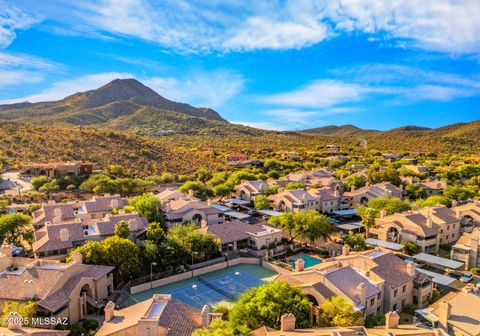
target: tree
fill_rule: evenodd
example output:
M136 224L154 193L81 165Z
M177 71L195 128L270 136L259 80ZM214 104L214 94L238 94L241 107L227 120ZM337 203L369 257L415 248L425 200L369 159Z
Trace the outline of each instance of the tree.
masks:
M86 264L103 265L115 266L115 272L118 280L126 280L139 272L141 266L140 259L140 250L138 246L130 240L118 237L119 236L111 236L100 242L94 241L88 241L83 245L78 247L71 251L67 261L71 261L74 253L78 252L82 254L83 260Z
M5 327L8 325L8 318L9 314L13 312L19 314L23 318L28 326L32 320L36 315L37 309L37 304L33 301L24 302L12 301L7 301L3 303L2 315L1 313L0 318L0 326Z
M130 237L131 232L129 226L129 224L125 221L119 221L115 226L115 235L121 238L126 238Z
M361 176L355 175L354 175L347 177L347 179L345 181L345 189L347 190L351 190L353 186L354 187L357 189L362 187L365 186L365 182L366 183L363 177Z
M403 253L411 256L416 254L420 251L420 247L418 246L413 242L405 242L403 245L402 251Z
M277 185L269 185L263 192L263 194L267 196L272 195L278 193L279 186Z
M309 210L296 213L283 213L280 215L271 217L268 221L269 224L289 232L291 242L301 236L308 239L313 243L316 239L321 238L327 239L334 231L334 227L327 217L314 210Z
M191 189L193 192L194 196L203 200L205 200L213 196L214 193L213 193L212 189L208 188L205 184L199 181L186 181L179 189L180 191L184 193L188 193Z
M369 231L375 224L375 219L377 216L377 210L373 208L369 207L362 206L358 209L357 213L361 218L362 223L364 224L365 230L365 237L369 239Z
M148 225L148 226L146 234L147 239L157 243L158 244L164 240L165 238L165 231L162 224L157 222L153 222Z
M412 209L408 201L402 201L401 199L394 197L383 196L381 197L371 199L368 203L368 207L376 210L379 215L381 210L385 210L387 215L391 215L391 214L403 212Z
M39 189L40 192L46 192L48 195L49 200L51 197L51 193L55 191L59 190L59 186L57 181L54 179L50 181L41 186Z
M321 312L319 322L320 326L324 327L343 326L343 327L350 326L360 326L364 325L364 319L362 315L361 311L356 311L353 306L344 298L340 296L335 296L330 299L323 302L320 306Z
M432 294L430 300L429 299L429 304L432 304L440 299L442 296L441 292L436 288L433 288L432 290Z
M226 184L220 184L213 187L212 188L213 191L215 195L221 197L221 199L231 194L232 188Z
M161 201L151 193L147 193L149 194L145 194L131 198L128 201L130 206L133 206L140 216L145 217L150 222L163 222L163 215L160 209Z
M453 186L448 186L444 191L444 195L449 198L455 200L465 200L473 198L476 194L476 193L473 189L469 187Z
M193 332L192 336L233 336L235 335L234 330L231 326L229 322L221 319L213 319L210 324L207 328L197 329Z
M419 199L415 202L419 208L437 206L435 205L441 204L446 206L449 207L451 206L451 201L448 197L439 195L434 195L432 196L431 196L426 199Z
M254 205L256 209L261 210L269 209L270 207L270 202L266 196L264 195L257 195L254 200Z
M354 233L350 231L347 236L345 240L345 244L349 245L352 250L357 251L364 251L366 248L366 244L364 235L360 233L354 234Z
M292 190L301 189L305 189L305 184L300 182L291 182L286 185L285 186L285 190Z
M23 241L27 240L30 244L30 238L32 231L32 229L30 225L31 217L27 215L20 213L16 212L14 213L7 214L0 216L0 241L5 241L5 243L14 245L18 246L22 246Z
M408 196L412 199L426 198L427 194L426 190L421 187L417 184L413 183L413 184L408 185L405 187L405 191L406 191Z
M228 178L226 182L229 186L233 187L237 185L243 180L247 180L252 181L257 179L257 177L255 174L243 171L234 171Z
M162 183L171 183L175 181L175 176L172 174L168 172L163 172L161 176L160 177Z
M389 169L378 170L380 171L374 170L372 169L368 171L367 176L367 182L368 182L372 184L384 182L389 182L395 185L399 186L402 182L398 171L394 169L388 168Z
M31 183L33 188L38 191L43 185L50 181L50 179L46 176L40 176L32 178Z
M285 282L271 282L251 289L243 293L239 299L234 305L229 313L229 317L230 325L235 328L235 334L246 334L252 330L265 326L277 329L280 327L280 320L281 316L287 313L293 314L296 318L296 328L303 328L309 327L310 306L307 298L301 289L292 287Z
M109 174L110 174L117 177L121 177L125 175L125 172L122 166L118 165L110 165L108 168L108 170Z

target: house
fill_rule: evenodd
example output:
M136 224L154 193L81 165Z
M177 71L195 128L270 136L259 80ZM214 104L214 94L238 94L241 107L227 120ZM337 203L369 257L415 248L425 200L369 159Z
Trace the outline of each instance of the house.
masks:
M115 225L121 221L124 221L128 223L131 234L130 240L137 241L140 235L144 233L148 227L148 223L147 219L138 215L137 212L127 214L123 213L115 215L107 214L101 219L90 222L85 220L77 219L73 222L50 222L34 232L34 243L31 245L35 258L63 259L76 247L82 245L88 240L94 240L99 241L115 234Z
M317 198L319 206L317 209L323 213L331 213L341 208L341 202L342 198L338 189L326 188L319 189L309 189L308 192L312 195Z
M282 230L269 226L264 223L252 224L247 224L239 220L228 222L221 224L216 224L205 226L201 228L203 232L213 234L219 238L221 245L221 252L234 251L242 249L247 249L251 250L257 254L266 254L266 249L270 247L273 244L278 245L282 238ZM273 253L283 250L282 248L275 248Z
M107 194L103 196L94 196L91 200L80 202L58 203L53 201L43 204L41 208L32 213L33 218L32 223L35 228L40 228L49 223L73 223L79 220L81 221L90 220L88 221L102 219L105 215L110 214L114 211L121 209L129 203L119 195L111 195Z
M177 189L173 188L167 188L165 189L159 193L155 194L155 198L156 196L160 201L162 206L163 206L169 202L172 201L188 198L192 199L196 199L193 195L193 191L192 191L187 195Z
M435 327L439 328L449 335L458 336L480 336L480 309L476 309L480 306L480 295L477 288L467 287L458 292L451 292L446 295L426 309L418 310L415 312L419 315L433 323Z
M401 155L390 153L383 153L385 154L381 154L382 158L387 161L390 162L397 160L401 158Z
M291 212L298 212L304 210L315 210L319 208L319 199L308 192L302 189L296 190L285 190L273 195L268 196L268 198L271 202L272 207L274 211Z
M430 181L416 183L427 192L427 197L429 196L438 195L442 195L447 185L445 181L433 180L428 180Z
M225 158L228 164L231 165L235 165L242 164L248 161L248 159L249 159L247 155L242 153L233 153L226 155Z
M332 187L334 183L338 183L334 177L332 169L327 168L323 168L321 169L314 170L307 172L305 171L293 173L289 173L285 178L286 181L291 182L299 182L309 186L315 185L327 187Z
M208 225L222 223L224 222L224 211L212 206L210 201L204 202L197 199L192 199L188 198L186 199L180 199L171 201L165 204L163 208L165 215L167 227L169 227L186 222L192 222L198 225L204 220Z
M454 246L453 244L450 254L450 259L458 261L463 262L465 266L465 270L469 270L475 267L480 267L480 228L474 228L472 233L464 232Z
M344 246L341 256L335 257L329 262L325 262L305 270L301 267L296 269L296 272L289 274L282 274L274 281L285 281L301 289L307 296L314 307L318 307L322 302L334 296L338 295L343 297L366 316L379 314L390 311L401 311L405 306L414 302L419 306L423 306L431 296L432 284L431 279L422 273L416 271L414 263L406 263L393 254L379 249L360 253L350 253L348 246Z
M5 302L12 301L25 302L34 300L38 307L37 315L54 317L58 318L69 317L69 323L73 324L84 319L86 315L99 309L103 300L107 300L113 291L113 266L82 265L82 255L78 253L73 256L73 262L65 263L49 260L12 257L10 246L2 246L0 256L0 310Z
M402 168L409 170L417 174L428 174L429 171L427 167L414 164L404 164L406 165L402 165Z
M439 329L428 329L421 326L411 325L400 325L400 316L395 312L388 312L385 316L386 325L384 327L366 328L362 326L334 327L327 327L300 329L296 329L296 317L292 314L285 314L281 316L280 323L280 329L278 330L269 327L263 326L253 331L250 336L334 336L404 336L408 335L415 336L448 336Z
M437 206L435 207L428 207L415 211L409 211L386 216L382 214L380 218L376 219L375 226L369 230L372 234L377 235L378 239L390 242L398 243L405 242L412 242L421 248L421 252L432 253L438 253L439 244L449 244L453 243L459 239L461 230L461 220L457 215L455 211L444 206Z
M171 295L163 294L155 294L152 298L135 304L117 311L113 302L108 302L104 309L105 315L104 322L96 333L97 336L184 336L191 335L195 329L208 326L209 319L213 318L206 307L201 311L179 301L171 299Z
M384 196L402 198L403 196L403 188L395 186L391 183L384 182L371 185L367 184L366 186L356 189L355 187L352 187L351 191L343 193L343 196L350 201L351 206L365 205L372 199Z
M236 195L239 199L253 201L256 196L262 194L269 186L268 184L261 180L254 181L250 181L242 180L240 184L234 187Z
M93 169L93 165L89 163L77 162L59 162L55 163L37 163L24 165L21 169L21 174L31 176L46 176L52 178L59 177L67 175L76 175L74 176L82 175L91 174Z
M466 203L467 204L458 205L456 201L452 201L452 210L456 212L458 217L462 219L462 224L464 231L472 231L473 227L480 226L480 202Z

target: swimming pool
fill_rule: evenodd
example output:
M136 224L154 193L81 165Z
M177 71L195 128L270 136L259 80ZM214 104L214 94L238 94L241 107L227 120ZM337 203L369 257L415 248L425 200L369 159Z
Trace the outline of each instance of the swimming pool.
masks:
M223 301L235 301L241 293L250 288L256 287L272 279L277 273L257 265L241 264L224 269L204 274L200 276L144 291L129 296L124 304L129 305L149 299L155 294L171 294L173 298L200 309L205 305L213 306L217 303Z
M322 260L312 257L308 255L301 255L299 256L288 260L293 269L295 269L295 261L299 259L303 259L304 261L304 268L308 268L319 264L322 263Z

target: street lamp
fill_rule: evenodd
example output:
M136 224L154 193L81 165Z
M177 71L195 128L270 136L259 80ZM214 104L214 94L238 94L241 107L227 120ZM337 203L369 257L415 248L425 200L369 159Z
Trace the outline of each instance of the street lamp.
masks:
M151 282L151 287L153 284L153 266L157 266L157 263L155 262L151 262L150 268L151 268L150 276Z

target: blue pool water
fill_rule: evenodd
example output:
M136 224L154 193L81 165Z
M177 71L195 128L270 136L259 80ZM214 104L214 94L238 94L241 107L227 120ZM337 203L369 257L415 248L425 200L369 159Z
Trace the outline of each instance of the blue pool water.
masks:
M294 270L295 268L295 261L299 259L303 259L304 261L304 268L308 268L319 264L322 263L322 260L312 257L308 255L301 255L301 256L291 259L289 259L290 264Z

